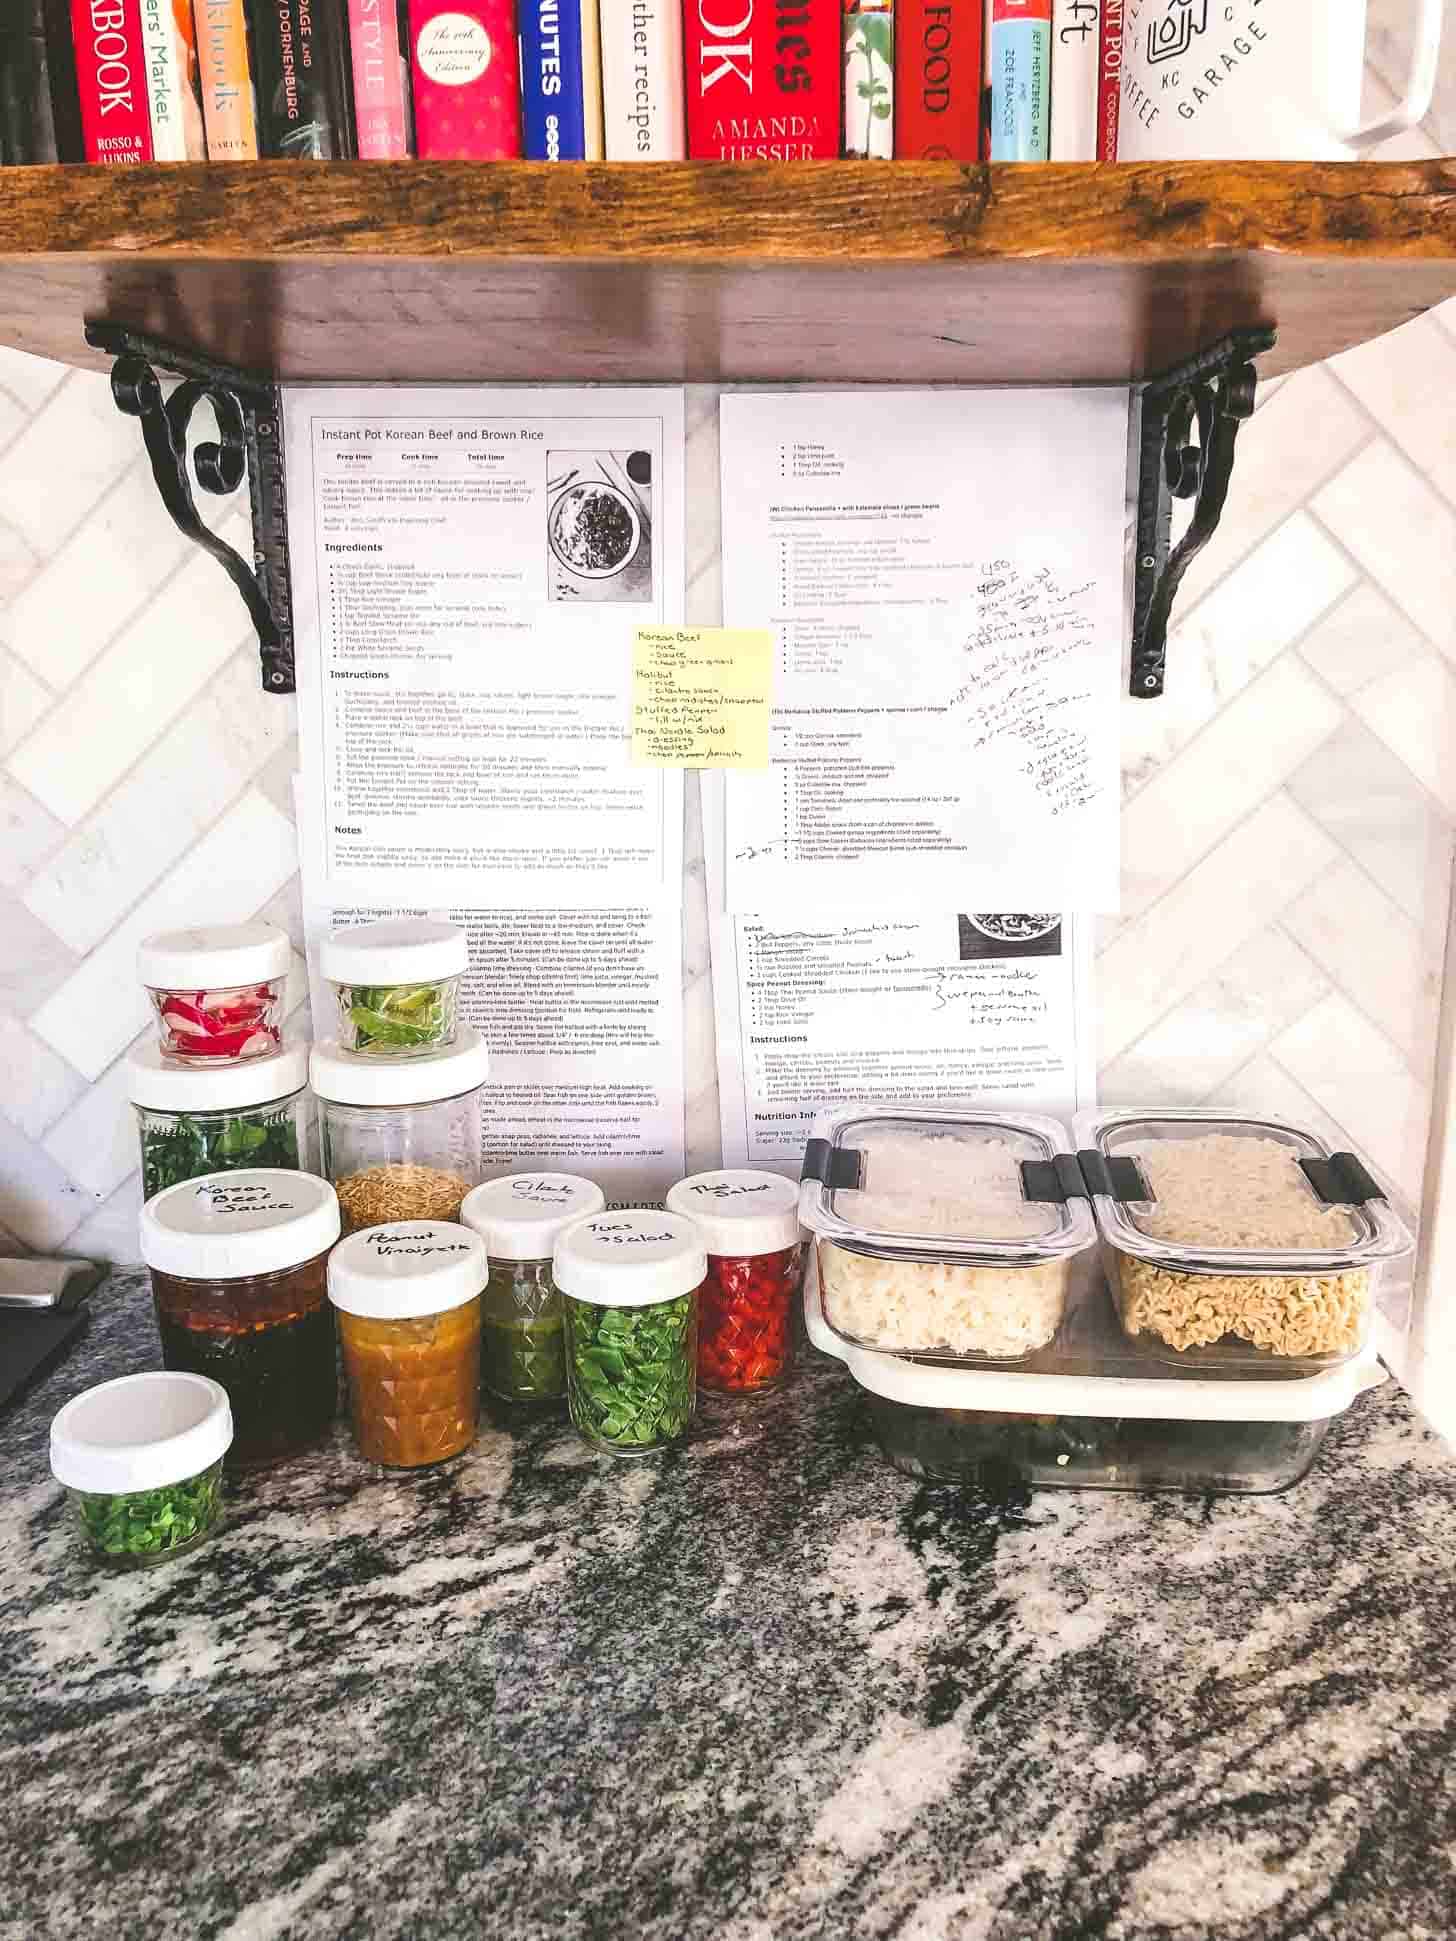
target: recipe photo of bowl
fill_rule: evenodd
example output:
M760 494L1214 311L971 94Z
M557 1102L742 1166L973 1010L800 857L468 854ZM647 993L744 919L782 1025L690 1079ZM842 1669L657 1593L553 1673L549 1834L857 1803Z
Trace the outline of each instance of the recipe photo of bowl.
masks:
M1062 916L1058 913L963 913L958 916L959 938L959 956L961 961L1032 956L1060 956Z
M641 452L547 453L547 491L548 597L553 600L647 601L652 593L651 516L651 454Z

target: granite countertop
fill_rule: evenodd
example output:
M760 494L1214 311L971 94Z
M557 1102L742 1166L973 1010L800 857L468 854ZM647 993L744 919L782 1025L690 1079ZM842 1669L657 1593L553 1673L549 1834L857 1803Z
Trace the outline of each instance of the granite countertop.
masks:
M844 1371L816 1357L745 1426L707 1427L684 1451L633 1465L591 1455L555 1417L488 1426L474 1451L439 1471L386 1479L357 1460L342 1426L327 1451L231 1491L227 1529L189 1557L147 1574L107 1576L89 1563L45 1463L49 1416L83 1385L158 1360L144 1280L132 1273L102 1289L86 1340L0 1422L0 1827L5 1851L2 1941L498 1936L504 1941L799 1941L799 1936L912 1941L1294 1941L1446 1941L1456 1927L1456 1695L1451 1675L1456 1463L1392 1386L1363 1398L1332 1434L1310 1478L1284 1497L1234 1500L1044 1492L1008 1502L899 1477L883 1463Z

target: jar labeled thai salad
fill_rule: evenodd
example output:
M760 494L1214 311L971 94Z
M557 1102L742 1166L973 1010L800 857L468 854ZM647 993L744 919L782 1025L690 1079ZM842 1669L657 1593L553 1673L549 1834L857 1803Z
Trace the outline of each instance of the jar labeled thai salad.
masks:
M328 1293L338 1317L354 1437L363 1458L389 1467L414 1468L442 1462L466 1449L477 1433L480 1379L481 1294L488 1265L481 1237L460 1225L440 1222L401 1222L372 1228L343 1239L328 1260Z
M688 1431L695 1410L698 1301L708 1264L701 1234L692 1220L670 1212L629 1210L603 1213L578 1220L557 1238L553 1262L554 1278L565 1299L568 1410L577 1432L594 1447L623 1456L649 1453L679 1441Z
M392 1060L427 1055L452 1045L456 1040L458 987L467 966L467 939L464 930L447 922L423 919L397 919L336 931L320 944L321 974L333 987L339 1015L338 1045L355 1056Z
M449 1049L405 1061L361 1058L333 1043L313 1046L309 1078L317 1103L322 1169L337 1189L345 1233L399 1220L458 1220L463 1199L479 1179L481 1159L480 1093L489 1067L486 1047L477 1030L463 1026Z
M779 1175L750 1169L722 1169L687 1177L667 1194L668 1209L694 1219L704 1238L708 1259L699 1312L698 1384L701 1391L718 1395L748 1395L774 1389L786 1380L792 1351L792 1328L801 1264L798 1188Z
M490 1260L489 1273L482 1304L482 1383L492 1394L509 1401L560 1400L567 1391L563 1301L553 1278L552 1256L558 1235L576 1220L605 1210L605 1195L595 1183L569 1174L541 1171L500 1178L476 1187L465 1199L459 1218L482 1237Z
M137 1047L126 1059L128 1088L139 1128L143 1199L149 1199L169 1186L217 1172L251 1168L309 1170L311 1166L311 1114L307 1092L308 1054L306 1046L289 1047L270 1056L228 1065L181 1063L168 1059L154 1044Z
M158 1018L160 1050L170 1058L196 1063L218 1064L271 1055L280 1049L286 979L292 954L285 932L263 921L235 925L171 931L150 936L138 946L137 967Z
M97 1560L117 1569L142 1568L171 1560L196 1548L217 1526L222 1516L222 1467L234 1437L228 1397L218 1382L192 1373L151 1371L120 1377L84 1391L59 1410L49 1431L52 1475L66 1488L84 1537Z
M236 1434L229 1460L241 1466L265 1464L305 1449L323 1437L335 1415L337 1395L335 1330L326 1290L326 1257L339 1234L339 1208L331 1185L313 1175L269 1168L214 1174L168 1188L143 1206L140 1224L141 1255L149 1268L165 1367L215 1379L227 1393Z

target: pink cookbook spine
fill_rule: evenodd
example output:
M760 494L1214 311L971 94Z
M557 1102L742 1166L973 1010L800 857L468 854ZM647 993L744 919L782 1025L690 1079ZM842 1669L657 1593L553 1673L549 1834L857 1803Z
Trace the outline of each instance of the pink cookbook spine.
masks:
M409 8L416 144L420 158L490 160L520 158L522 151L518 56L514 0L409 0Z
M410 156L405 50L401 47L396 0L349 0L349 19L358 155L362 159L400 159Z

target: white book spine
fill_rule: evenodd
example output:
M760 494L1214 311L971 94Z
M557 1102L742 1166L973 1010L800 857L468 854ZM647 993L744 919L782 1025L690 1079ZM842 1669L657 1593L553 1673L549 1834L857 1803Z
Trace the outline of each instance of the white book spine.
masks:
M603 100L600 17L598 0L580 0L582 55L583 116L585 136L585 159L590 161L604 160Z
M600 0L605 160L681 160L686 158L681 0Z
M171 19L171 0L141 0L140 15L154 160L161 161L187 161L188 147L184 115L184 78L180 67L178 42Z
M1051 161L1096 160L1097 151L1098 82L1102 20L1102 0L1053 0L1050 142Z

